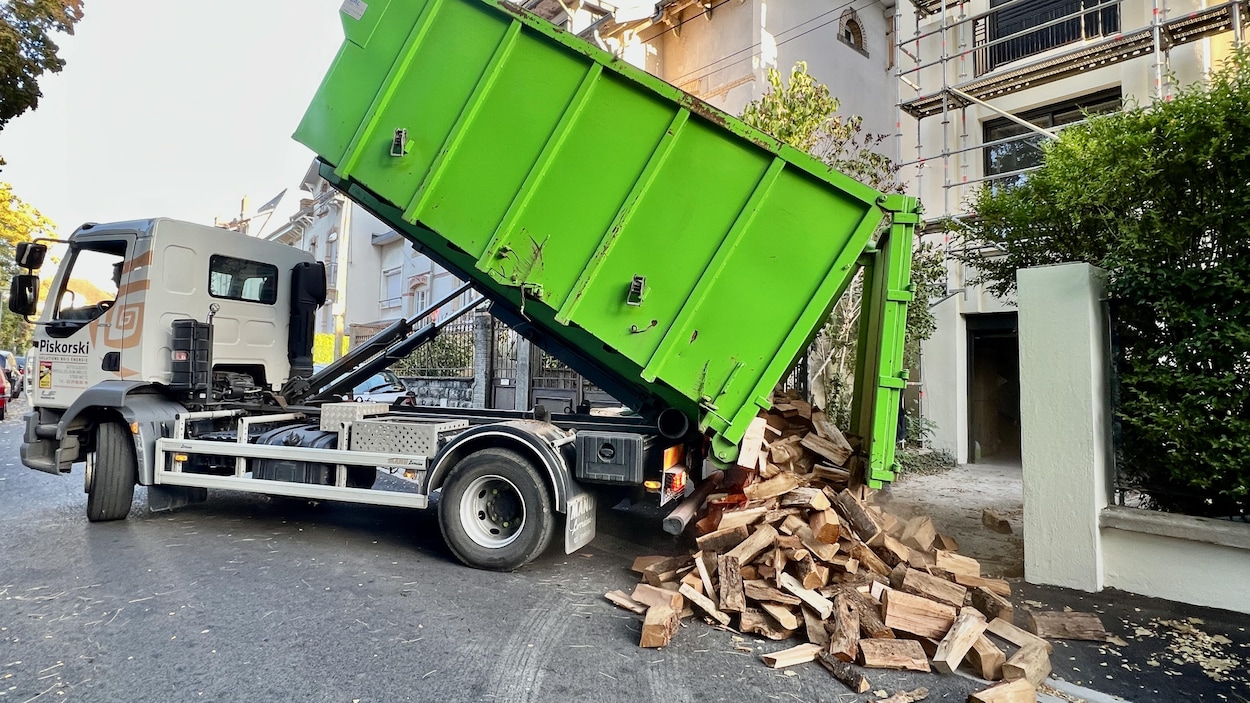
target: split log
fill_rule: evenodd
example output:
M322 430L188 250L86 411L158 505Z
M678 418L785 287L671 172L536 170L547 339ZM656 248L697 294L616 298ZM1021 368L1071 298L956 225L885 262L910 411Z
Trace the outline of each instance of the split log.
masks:
M645 614L648 609L647 605L634 600L622 591L618 590L605 592L605 598L619 607L641 615Z
M777 669L812 661L816 659L821 650L820 645L808 643L799 645L782 651L761 655L761 658L767 666Z
M828 544L836 544L841 533L841 524L836 512L830 509L818 511L812 513L808 523L813 534L818 541Z
M861 541L852 539L849 551L850 555L859 561L860 565L877 574L888 577L891 571L891 567L884 562L874 551Z
M763 611L748 607L740 614L739 623L742 632L758 634L775 641L784 641L793 635L793 631L784 629L773 618Z
M825 652L821 652L816 660L829 671L833 677L845 685L855 693L860 694L867 692L871 687L869 681L852 665L842 661Z
M707 552L701 551L694 554L696 569L703 586L702 593L710 597L716 593L711 577L712 569L708 567L709 556L712 566L716 565L716 556L714 552Z
M730 616L718 609L716 605L710 599L691 588L683 585L679 590L679 593L691 601L692 604L698 607L722 625L728 626L731 620Z
M779 530L788 535L793 535L797 529L806 525L806 522L796 514L787 517L783 522Z
M783 472L763 482L750 485L744 489L744 493L749 500L762 500L780 496L799 486L802 482L801 477L789 472Z
M767 421L761 417L756 417L750 423L744 433L737 462L738 466L748 469L755 469L758 464L758 460L764 440Z
M778 533L771 525L762 525L744 541L726 553L726 556L731 556L737 559L740 565L744 565L754 560L757 556L773 546Z
M860 616L860 625L862 633L868 638L881 639L891 639L895 637L893 630L885 624L880 615L878 604L874 602L866 595L853 588L843 587L839 591L848 595L857 606Z
M852 662L857 658L860 627L860 621L859 612L854 600L845 594L839 594L833 601L834 605L831 617L827 626L829 641L826 652L843 661Z
M971 589L973 588L982 587L986 588L1003 598L1007 598L1011 596L1011 588L1010 583L1003 579L995 579L958 573L952 574L954 582Z
M817 464L813 467L811 475L813 479L819 479L828 483L846 485L850 479L850 472L845 469Z
M949 552L957 552L959 549L959 543L954 537L939 533L934 546Z
M684 605L684 600L680 593L652 586L645 583L638 583L630 597L635 601L651 607L658 605L666 605L676 611L680 611Z
M710 591L706 591L700 575L695 571L691 571L681 578L679 582L678 581L679 586L683 584L689 586L702 594L706 594Z
M836 427L837 426L821 413L817 413L812 416L812 426L818 436L844 449L849 454L853 452L854 448L843 433ZM840 465L844 463L840 461L834 462Z
M834 506L840 516L860 540L870 545L875 544L882 531L882 527L873 513L867 509L867 506L848 489L844 489L835 497Z
M920 596L956 607L961 607L964 603L967 589L957 584L932 576L921 571L909 569L906 574L899 589L905 592Z
M969 703L1036 703L1037 698L1035 689L1023 680L1017 680L995 685L989 688L971 694L968 699Z
M796 596L826 619L832 614L833 603L819 594L803 587L794 577L787 573L779 573L779 582L782 588Z
M930 666L920 642L914 640L888 639L864 639L859 642L860 656L860 664L867 668L881 668L930 672Z
M827 646L829 642L829 634L825 626L824 620L820 618L819 614L807 606L802 606L800 609L803 615L804 623L808 641L813 644Z
M894 566L907 563L910 556L911 550L895 537L885 532L880 538L882 543L875 550L877 553L887 565Z
M739 570L739 560L731 554L727 554L717 557L717 567L719 582L719 609L728 612L741 612L746 606L742 577Z
M1039 686L1051 672L1051 665L1047 651L1044 647L1034 644L1022 647L1003 664L1003 678L1008 681L1013 681L1019 679L1025 679L1034 687Z
M765 506L755 506L753 507L742 507L724 511L718 524L718 531L722 531L728 529L740 526L750 525L761 520L768 510Z
M986 680L993 681L1001 680L1003 675L1002 668L1006 660L1004 652L988 638L983 633L974 643L967 655L967 659L977 672L980 677Z
M801 445L816 454L828 460L838 466L843 466L852 455L852 451L849 445L841 445L815 434L807 434L801 441Z
M831 508L831 502L821 489L810 487L799 487L781 496L781 506L786 507L796 507L816 511L822 511Z
M1028 612L1027 617L1027 626L1029 631L1043 638L1098 641L1107 641L1110 637L1096 614L1085 612Z
M780 440L771 444L769 448L769 459L772 463L782 466L786 465L799 459L802 455L804 450L800 445L802 437L798 435L794 435Z
M783 629L794 631L799 628L800 624L798 617L786 606L772 602L760 602L760 607L769 615L773 617Z
M640 646L646 648L657 648L667 646L679 627L679 611L665 605L654 605L647 610L641 634Z
M829 567L816 563L810 556L806 559L801 560L796 563L795 573L804 587L813 590L822 588L829 583Z
M765 580L744 580L743 584L746 597L757 602L772 602L790 605L798 605L802 602L799 598L783 592L769 585Z
M1001 534L1012 534L1012 528L1009 521L1003 516L996 511L990 508L985 508L982 514L982 522L984 526L994 532Z
M800 539L803 545L817 558L826 562L831 561L837 554L839 548L837 544L828 544L817 540L810 527L803 525L796 529L795 533Z
M935 553L937 567L951 572L957 574L965 574L973 576L980 576L980 567L979 562L971 558L944 550L937 550Z
M902 542L923 552L930 551L937 536L931 518L927 516L920 516L908 521L901 538Z
M1044 639L1024 630L1001 618L996 618L987 624L987 631L1021 648L1031 645L1038 645L1044 647L1049 654L1053 649L1051 643Z
M1014 621L1014 608L1010 601L984 587L979 587L971 590L971 605L986 616L987 620L1000 618L1008 622Z
M964 607L960 611L953 625L940 642L933 660L933 667L941 673L953 673L988 625L984 615L971 607Z
M917 596L899 591L887 591L882 600L883 621L887 627L920 636L941 639L947 634L956 618L956 609L951 606L939 603Z
M646 583L659 588L663 583L675 581L679 578L679 570L691 564L691 557L687 555L681 555L650 563L640 571Z

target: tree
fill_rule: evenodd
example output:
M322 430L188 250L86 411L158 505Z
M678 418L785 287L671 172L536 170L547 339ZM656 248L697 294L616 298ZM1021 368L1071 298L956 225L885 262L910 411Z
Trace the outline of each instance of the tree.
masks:
M826 164L882 192L901 193L903 189L897 178L898 166L877 151L890 135L865 132L862 117L839 115L840 101L808 73L806 63L798 62L785 83L777 69L768 69L768 87L764 95L744 108L743 121L795 147L807 151ZM815 403L824 408L843 428L849 425L861 304L861 277L857 277L833 311L809 350L809 383ZM918 364L919 344L934 332L934 320L927 303L932 294L943 290L944 270L941 251L931 245L922 245L914 250L913 270L916 298L908 307L906 364L913 367Z
M32 206L24 202L14 194L9 184L0 182L0 290L7 294L11 277L18 271L13 259L17 243L31 240L37 237L55 236L55 225ZM28 345L31 333L30 325L16 315L7 311L7 296L3 300L4 308L0 315L0 348L21 351Z
M37 106L42 95L37 80L46 72L56 73L61 71L66 62L58 56L59 48L52 38L53 34L59 32L72 35L74 26L83 16L83 0L0 0L0 131L12 119Z
M1121 351L1117 361L1119 460L1123 478L1147 494L1156 507L1208 515L1246 514L1250 499L1250 312L1250 111L1250 54L1242 48L1204 84L1188 85L1171 100L1086 120L1043 146L1043 165L1020 184L979 190L970 204L976 218L952 225L966 252L959 257L978 271L974 280L1000 295L1012 295L1018 268L1071 261L1085 261L1108 270L1116 344Z

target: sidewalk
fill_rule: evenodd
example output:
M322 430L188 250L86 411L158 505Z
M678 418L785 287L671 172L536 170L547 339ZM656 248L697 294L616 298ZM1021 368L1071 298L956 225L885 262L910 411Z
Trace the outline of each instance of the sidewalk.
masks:
M1023 582L1022 494L1020 465L984 463L961 466L941 474L904 476L877 499L901 519L924 513L931 516L938 531L958 538L961 553L980 560L984 574L1008 578L1012 583L1017 625L1025 625L1025 610L1068 610L1097 613L1107 631L1119 640L1114 643L1054 640L1052 681L1046 682L1058 692L1053 700L1111 701L1113 696L1137 703L1152 701L1209 701L1250 702L1250 616L1233 612L1187 605L1109 589L1096 594ZM998 534L982 526L981 513L991 507L1012 523L1012 534Z

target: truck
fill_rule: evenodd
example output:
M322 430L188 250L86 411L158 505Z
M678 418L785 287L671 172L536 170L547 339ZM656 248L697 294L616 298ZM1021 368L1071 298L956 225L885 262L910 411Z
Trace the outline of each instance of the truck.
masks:
M737 460L739 442L862 268L864 293L852 424L870 486L892 480L899 395L907 380L902 356L913 234L921 210L915 198L883 194L504 0L348 0L340 11L345 40L293 136L317 154L321 176L475 290L493 315L630 407L626 415L434 408L341 401L341 392L433 339L452 317L427 311L393 324L321 371L312 370L313 319L326 297L325 268L304 251L228 231L165 219L84 225L74 232L41 305L39 276L50 242L19 244L9 310L38 319L25 382L30 403L21 455L27 467L61 475L82 463L89 521L121 520L130 512L136 484L145 486L149 510L167 510L205 499L209 488L437 510L441 534L455 556L471 567L512 571L542 554L560 529L569 554L594 539L596 508L604 496L676 501Z

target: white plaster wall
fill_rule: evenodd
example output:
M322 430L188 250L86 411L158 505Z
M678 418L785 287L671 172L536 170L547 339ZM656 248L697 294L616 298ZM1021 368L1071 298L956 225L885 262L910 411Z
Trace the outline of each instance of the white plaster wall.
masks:
M1203 606L1221 608L1250 614L1250 599L1245 586L1250 582L1250 561L1244 549L1110 528L1101 531L1105 576L1103 585L1139 594Z
M1110 502L1112 474L1107 346L1102 300L1106 293L1106 273L1083 262L1019 270L1018 274L1022 469L1024 501L1025 575L1027 581L1097 592L1103 587L1099 514Z
M643 39L655 48L659 56L657 64L661 78L731 114L740 114L742 106L754 98L760 77L758 5L755 0L740 3L734 2L717 7L710 17L701 14L703 8L696 6L684 11L679 29L661 25L643 35Z
M841 101L843 114L863 116L865 131L875 134L894 134L896 121L894 80L886 66L893 47L887 37L892 21L887 19L885 6L874 0L858 0L845 7L843 3L830 3L826 0L773 0L759 3L764 9L764 29L775 39L777 67L785 76L797 61L807 61L810 75L830 87L831 93ZM839 39L840 18L845 9L854 9L863 31L866 56ZM887 140L882 151L889 157L894 157L892 140Z
M891 48L886 36L890 26L884 6L875 0L860 0L851 5L857 12L869 56L865 56L837 39L843 5L832 6L825 0L752 0L718 6L710 17L698 15L703 10L696 6L684 12L680 32L662 25L642 34L655 51L655 58L644 66L669 82L736 116L748 103L759 98L767 90L766 69L775 67L786 77L796 62L807 61L809 73L826 85L841 102L843 113L862 116L867 132L893 134L895 121L893 82L886 67ZM634 49L630 63L641 66L639 53ZM893 155L893 145L886 146L887 155Z

